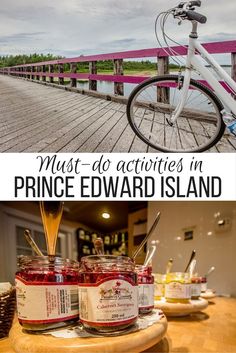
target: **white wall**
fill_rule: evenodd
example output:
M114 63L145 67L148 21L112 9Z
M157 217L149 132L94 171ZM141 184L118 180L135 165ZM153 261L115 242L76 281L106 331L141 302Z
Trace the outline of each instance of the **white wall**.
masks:
M172 257L174 260L173 271L183 271L186 266L193 248L197 253L197 265L196 270L200 275L204 275L211 266L215 266L216 270L209 278L209 287L215 289L218 294L236 296L236 202L149 202L148 213L148 230L155 217L157 210L162 213L160 222L151 240L156 239L160 241L159 247L154 259L153 264L154 272L164 272L168 259ZM225 231L217 232L215 215L219 212L222 215L232 220L232 225L230 229ZM184 228L194 227L194 236L193 240L183 241Z

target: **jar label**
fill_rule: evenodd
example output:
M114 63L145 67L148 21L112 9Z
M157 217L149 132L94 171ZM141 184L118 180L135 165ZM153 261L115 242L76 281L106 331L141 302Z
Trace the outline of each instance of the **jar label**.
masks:
M155 283L154 289L154 293L155 297L163 297L164 295L164 284L159 283Z
M56 286L54 283L30 284L18 277L16 277L16 288L17 306L18 318L24 323L48 323L72 319L78 317L79 313L78 290L78 284L71 285L60 283Z
M191 297L191 284L187 284L176 282L172 282L165 285L165 297L171 299L190 299Z
M191 288L191 296L194 297L199 297L201 294L201 283L192 283Z
M79 291L80 311L80 321L97 326L112 326L125 324L133 321L138 315L138 288L136 284L123 278L119 277L115 278L113 277L104 279L97 283L91 284L86 283L80 285Z
M201 283L201 290L202 292L206 292L207 290L207 283Z
M140 284L138 285L139 297L139 308L142 309L146 309L153 308L154 306L154 284Z

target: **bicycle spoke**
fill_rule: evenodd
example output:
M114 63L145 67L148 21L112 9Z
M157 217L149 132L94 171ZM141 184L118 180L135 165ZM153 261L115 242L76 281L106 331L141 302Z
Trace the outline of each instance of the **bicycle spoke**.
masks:
M197 151L212 143L213 140L217 138L222 123L219 111L213 100L200 88L192 84L183 110L181 114L173 125L170 124L172 114L176 108L181 98L181 92L177 86L177 78L173 75L173 79L167 80L162 79L159 81L151 80L151 84L146 84L138 91L133 99L131 110L137 107L144 109L145 111L141 119L132 111L132 122L139 137L151 146L160 150L180 152L185 151Z

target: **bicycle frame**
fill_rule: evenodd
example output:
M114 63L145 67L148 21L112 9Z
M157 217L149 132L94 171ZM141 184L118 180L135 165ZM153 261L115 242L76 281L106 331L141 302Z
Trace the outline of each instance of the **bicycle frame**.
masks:
M236 91L236 83L221 67L207 51L198 41L197 28L197 22L193 21L193 29L189 39L189 44L186 62L186 68L183 85L181 92L181 97L179 103L176 108L172 115L171 122L173 123L177 120L181 113L184 107L187 100L191 77L192 68L196 69L208 83L212 87L214 87L214 92L222 102L231 116L231 112L236 116L236 103L235 99L230 95L220 83L216 77L212 73L209 69L205 67L196 53L196 50L200 55L213 69L217 76L228 84L235 93Z

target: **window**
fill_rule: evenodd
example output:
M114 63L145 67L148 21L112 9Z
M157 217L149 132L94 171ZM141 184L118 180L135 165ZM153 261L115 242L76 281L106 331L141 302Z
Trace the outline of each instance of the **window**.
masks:
M17 256L22 255L30 256L35 255L37 255L35 253L26 240L24 234L24 230L27 228L16 225L16 252ZM43 232L32 228L30 229L32 237L44 255L47 255L47 249L45 237ZM56 249L56 256L62 256L62 239L64 235L63 233L60 233L58 239Z

